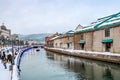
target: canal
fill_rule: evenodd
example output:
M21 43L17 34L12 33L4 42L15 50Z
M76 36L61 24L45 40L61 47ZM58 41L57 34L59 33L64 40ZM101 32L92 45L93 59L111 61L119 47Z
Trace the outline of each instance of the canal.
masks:
M120 65L113 64L104 62L96 61L85 59L74 57L67 56L65 55L55 54L51 52L47 52L43 49L42 49L38 52L35 51L37 50L31 50L25 53L21 62L21 80L120 80Z

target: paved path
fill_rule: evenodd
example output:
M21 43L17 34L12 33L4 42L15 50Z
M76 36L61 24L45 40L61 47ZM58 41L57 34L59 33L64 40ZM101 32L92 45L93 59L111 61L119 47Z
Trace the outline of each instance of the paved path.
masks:
M4 67L2 63L1 64L1 59L0 62L0 80L10 80L11 78L11 71L9 71L9 65L11 65L7 63L7 69L4 69Z

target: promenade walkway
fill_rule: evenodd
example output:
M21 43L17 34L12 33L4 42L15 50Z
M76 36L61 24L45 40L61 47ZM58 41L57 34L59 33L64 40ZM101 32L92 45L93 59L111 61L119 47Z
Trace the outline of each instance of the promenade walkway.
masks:
M4 69L4 68L3 64L0 59L0 80L11 80L11 71L9 71L9 65L11 64L7 63L7 69Z
M0 80L11 80L11 70L10 72L9 67L11 64L7 62L6 66L7 64L7 69L4 68L1 58L0 61ZM8 54L11 54L11 50L10 52L11 47L5 47L1 48L0 47L0 51L2 50L3 48L6 55ZM9 53L7 53L7 50L9 50Z

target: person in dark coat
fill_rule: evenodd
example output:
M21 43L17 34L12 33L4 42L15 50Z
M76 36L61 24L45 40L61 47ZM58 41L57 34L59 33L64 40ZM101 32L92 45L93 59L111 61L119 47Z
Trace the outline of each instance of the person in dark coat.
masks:
M2 58L2 54L0 50L0 60Z
M1 58L1 52L0 54L0 60Z
M2 56L5 58L6 56L4 51Z
M9 62L11 62L12 65L12 57L10 53L7 57Z

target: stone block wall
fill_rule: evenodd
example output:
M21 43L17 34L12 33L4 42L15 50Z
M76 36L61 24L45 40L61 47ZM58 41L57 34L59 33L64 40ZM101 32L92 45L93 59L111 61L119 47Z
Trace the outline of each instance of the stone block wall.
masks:
M103 50L103 46L102 48L103 44L101 42L103 38L103 30L97 30L99 31L94 31L93 34L93 51L98 51L102 52Z

